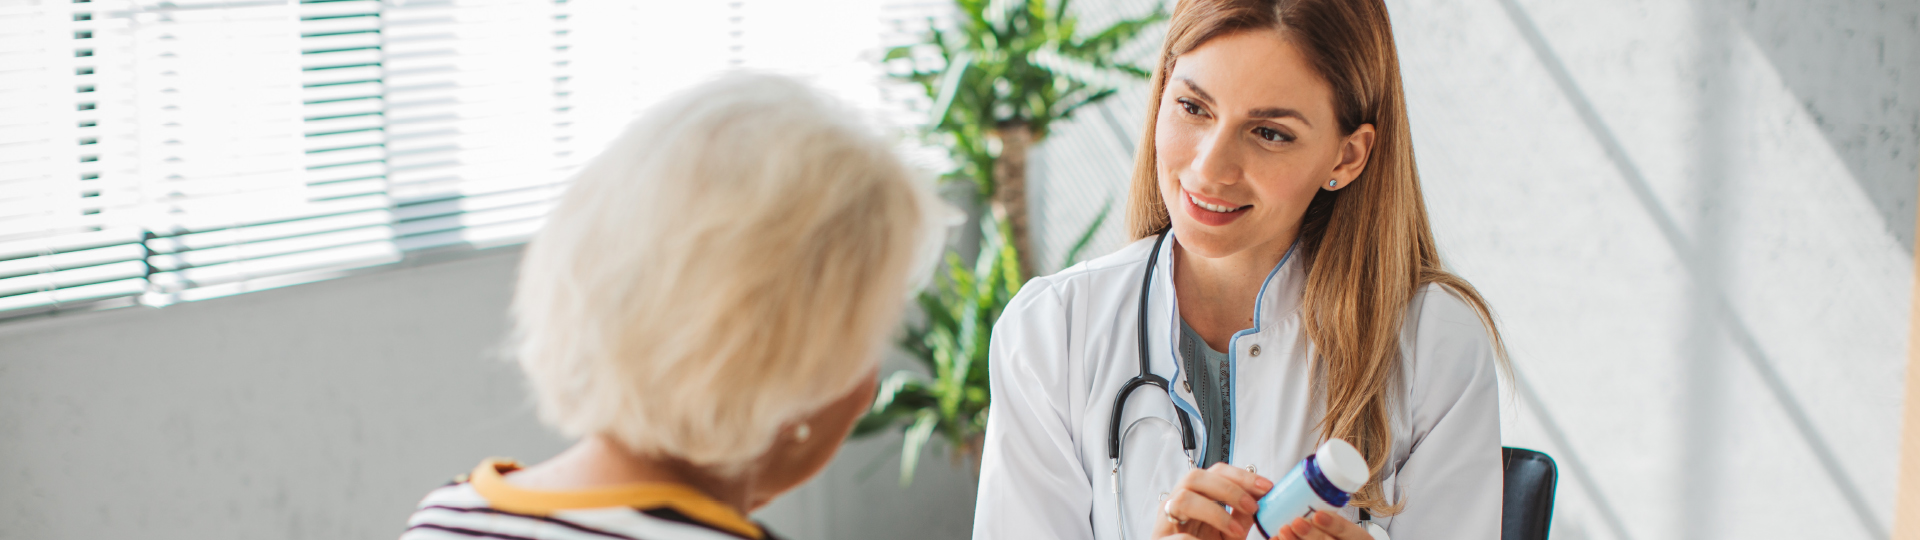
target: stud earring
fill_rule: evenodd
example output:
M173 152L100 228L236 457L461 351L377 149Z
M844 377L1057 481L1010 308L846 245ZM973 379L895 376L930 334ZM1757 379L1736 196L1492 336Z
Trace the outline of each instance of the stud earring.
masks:
M1337 180L1329 180L1328 187L1330 189L1336 187L1337 183Z
M794 436L795 442L804 443L810 438L810 426L804 422L795 427Z

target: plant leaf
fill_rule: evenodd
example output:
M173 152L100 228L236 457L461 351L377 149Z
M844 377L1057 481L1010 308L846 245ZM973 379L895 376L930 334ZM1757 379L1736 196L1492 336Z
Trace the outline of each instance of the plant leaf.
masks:
M930 438L940 418L933 410L922 410L912 426L907 429L902 445L902 465L900 481L903 488L911 485L918 462L923 448Z
M880 386L874 402L866 414L857 421L850 437L861 438L878 433L894 425L900 420L916 413L934 400L928 395L921 375L908 371L897 371L889 376Z
M1083 40L1076 42L1063 44L1062 52L1087 61L1106 64L1118 53L1119 49L1134 41L1146 28L1156 23L1166 20L1167 16L1164 5L1157 5L1153 11L1143 16L1119 21Z
M1081 234L1067 253L1062 263L1061 268L1069 267L1077 262L1081 253L1090 243L1093 238L1110 214L1112 207L1112 200L1110 196L1094 219Z
M1034 52L1031 57L1031 61L1034 65L1042 67L1067 80L1104 88L1112 87L1129 82L1133 79L1132 75L1104 64L1065 54L1058 48L1051 47Z
M870 410L876 412L883 411L891 407L897 402L896 398L904 393L917 392L924 392L924 385L917 374L909 371L897 371L889 376L877 389L874 402Z
M934 105L930 112L929 126L938 126L945 125L966 74L971 67L973 60L973 53L962 51L948 65L941 77L939 84L939 93L936 97Z
M1073 112L1084 106L1096 103L1117 94L1117 90L1112 88L1106 88L1090 94L1083 98L1072 101L1067 105L1059 108L1055 113L1056 118L1067 118L1071 116Z
M920 45L904 45L889 48L882 58L881 62L889 62L894 60L912 57L913 50Z

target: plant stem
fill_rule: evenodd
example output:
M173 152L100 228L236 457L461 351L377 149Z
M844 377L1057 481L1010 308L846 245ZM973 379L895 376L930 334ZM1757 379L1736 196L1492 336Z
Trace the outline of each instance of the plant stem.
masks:
M1000 141L1000 154L995 161L993 169L995 188L992 198L992 212L1008 225L1011 238L1019 257L1021 277L1033 277L1038 269L1034 261L1034 252L1031 240L1029 221L1030 216L1026 191L1028 151L1034 142L1032 128L1027 122L1016 120L1000 123L995 130L995 135Z

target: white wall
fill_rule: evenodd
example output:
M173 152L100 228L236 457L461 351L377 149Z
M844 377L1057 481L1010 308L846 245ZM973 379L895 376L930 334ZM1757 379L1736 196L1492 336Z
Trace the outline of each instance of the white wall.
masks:
M155 309L128 309L0 324L0 539L41 540L116 538L195 539L324 539L396 537L419 496L492 455L537 462L565 446L532 418L516 368L495 353L506 327L505 311L518 250L502 249L463 260L383 271L336 280ZM964 538L971 520L973 473L930 454L913 488L897 488L897 446L885 438L851 444L821 477L756 515L790 538Z
M1522 385L1507 394L1506 443L1545 450L1559 460L1562 476L1553 536L1564 539L1886 538L1894 497L1920 146L1920 3L1908 1L1620 0L1391 0L1419 163L1434 228L1449 264L1481 289L1501 317ZM1122 201L1130 161L1121 140L1137 135L1145 92L1133 87L1109 105L1116 122L1086 112L1044 146L1037 187L1042 250L1058 254L1108 195ZM1105 252L1124 240L1112 222L1094 251Z
M1920 141L1920 3L1667 2L1562 3L1503 0L1474 6L1412 0L1402 5L1406 76L1434 223L1451 263L1482 287L1506 322L1521 381L1507 441L1552 451L1563 463L1562 538L1884 538L1891 525L1911 280L1917 149Z

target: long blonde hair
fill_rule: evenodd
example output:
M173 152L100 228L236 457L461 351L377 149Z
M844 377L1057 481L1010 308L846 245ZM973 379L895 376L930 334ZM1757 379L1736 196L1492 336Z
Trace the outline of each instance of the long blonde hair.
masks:
M1399 382L1399 337L1409 304L1425 284L1441 284L1475 308L1491 337L1502 367L1507 363L1504 346L1486 302L1470 284L1445 270L1431 233L1416 170L1397 57L1386 6L1379 0L1183 0L1177 7L1152 80L1147 119L1133 174L1128 215L1130 232L1135 239L1164 233L1171 221L1158 190L1154 121L1175 59L1211 39L1239 31L1275 30L1301 50L1331 88L1342 134L1350 134L1364 124L1372 124L1377 135L1363 172L1343 190L1318 192L1302 218L1298 250L1309 273L1301 304L1304 333L1316 349L1316 371L1325 383L1322 395L1327 415L1318 422L1321 438L1342 438L1356 445L1368 462L1372 479L1354 496L1354 505L1384 516L1399 512L1400 504L1388 502L1380 488L1393 446L1388 393Z

